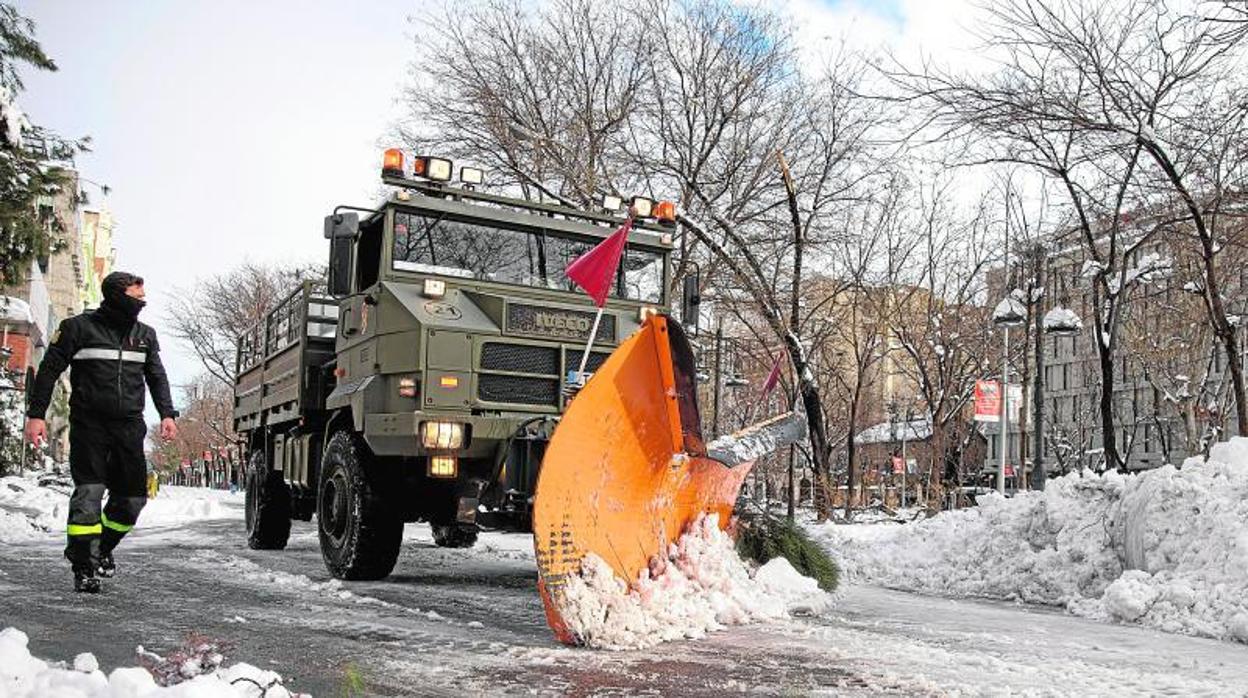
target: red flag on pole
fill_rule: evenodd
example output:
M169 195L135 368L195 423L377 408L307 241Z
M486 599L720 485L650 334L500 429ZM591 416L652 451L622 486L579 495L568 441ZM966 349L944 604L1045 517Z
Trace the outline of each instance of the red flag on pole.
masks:
M782 361L785 354L782 350L778 355L770 372L763 386L763 399L765 400L771 391L777 384L780 377Z
M566 269L567 276L587 292L600 308L604 305L614 281L619 263L630 231L633 224L633 218L629 217L620 228L598 245L572 262Z

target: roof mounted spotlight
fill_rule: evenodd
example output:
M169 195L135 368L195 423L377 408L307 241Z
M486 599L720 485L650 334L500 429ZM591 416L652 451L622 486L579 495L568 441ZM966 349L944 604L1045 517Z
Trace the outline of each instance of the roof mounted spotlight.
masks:
M484 173L483 169L464 166L460 170L460 182L466 185L482 185L484 178Z
M613 213L619 212L623 206L623 201L621 197L607 194L609 195L603 195L601 199L601 206L605 211Z
M421 156L413 159L413 175L435 181L442 182L451 181L453 166L452 160L430 156Z
M637 218L650 218L654 205L654 201L646 197L634 196L629 200L629 207Z

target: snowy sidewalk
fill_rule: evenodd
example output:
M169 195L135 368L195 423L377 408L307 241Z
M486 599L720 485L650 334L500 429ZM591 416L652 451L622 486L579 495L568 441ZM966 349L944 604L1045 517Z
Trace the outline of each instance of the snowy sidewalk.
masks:
M1240 696L1248 692L1248 647L1240 644L1182 636L1134 626L1112 625L1068 615L1060 611L1003 602L937 598L873 587L851 586L846 589L835 613L798 633L827 650L827 659L851 666L859 665L878 676L877 685L885 686L891 681L905 693L989 695L1104 696L1159 695Z
M1043 492L1025 492L1008 499L993 494L981 497L978 506L944 513L911 523L833 524L812 525L808 529L841 564L846 580L942 596L1016 600L1064 608L1075 614L1109 622L1135 623L1170 632L1248 643L1248 438L1214 446L1208 462L1190 458L1180 469L1169 465L1139 474L1073 474L1050 481Z

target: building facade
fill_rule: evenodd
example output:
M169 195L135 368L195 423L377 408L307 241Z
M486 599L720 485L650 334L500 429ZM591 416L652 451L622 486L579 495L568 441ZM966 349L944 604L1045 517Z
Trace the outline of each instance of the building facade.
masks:
M1108 337L1112 347L1112 405L1115 445L1128 470L1150 469L1202 453L1209 444L1235 435L1236 422L1226 355L1210 328L1202 296L1203 275L1192 238L1174 227L1147 232L1126 231L1120 244L1132 250L1121 261L1113 284L1121 284L1116 323ZM1033 313L1044 314L1057 307L1070 309L1082 319L1082 331L1061 336L1043 335L1041 357L1043 459L1050 474L1107 468L1100 402L1104 380L1093 323L1106 306L1098 308L1092 280L1095 269L1081 241L1060 237L1045 242L1042 258L1044 281L1043 295L1028 307L1029 323L1012 331L1020 344L1011 364L1034 371L1035 362ZM1233 317L1248 317L1248 297L1244 294L1248 272L1242 250L1229 248L1216 258L1223 283L1222 297ZM1029 465L1033 460L1034 436L1028 428L1033 420L1034 378L1027 381L1022 432L1011 430L1014 443L1025 437L1021 458ZM1015 288L1024 288L1035 275L1036 258L1023 260L1012 273Z

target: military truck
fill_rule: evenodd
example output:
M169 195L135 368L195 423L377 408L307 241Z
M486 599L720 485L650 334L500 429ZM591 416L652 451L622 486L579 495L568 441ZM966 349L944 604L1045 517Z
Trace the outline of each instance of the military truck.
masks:
M289 294L259 324L238 338L233 426L247 452L246 527L250 548L284 549L293 519L316 520L324 561L335 578L378 580L394 569L405 522L428 521L437 546L471 547L481 526L526 530L531 525L532 497L545 446L566 403L594 322L596 307L564 275L567 265L616 230L625 219L625 201L607 196L602 210L587 211L482 192L482 171L462 166L458 183L452 183L453 162L435 157L415 157L408 168L402 152L391 148L383 157L382 181L388 193L376 208L340 206L324 219L324 237L330 241L326 284L304 283ZM667 309L674 208L638 197L627 203L636 218L585 371L592 372L649 314Z

